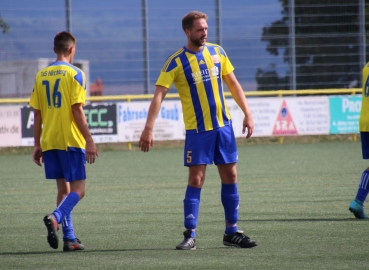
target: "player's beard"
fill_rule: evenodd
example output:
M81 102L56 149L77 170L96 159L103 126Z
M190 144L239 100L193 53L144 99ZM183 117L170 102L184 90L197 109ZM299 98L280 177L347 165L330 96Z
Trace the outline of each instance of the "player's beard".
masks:
M204 36L198 39L195 39L191 38L191 42L196 46L198 47L202 47L206 42L206 38L208 37ZM203 42L202 40L203 38Z

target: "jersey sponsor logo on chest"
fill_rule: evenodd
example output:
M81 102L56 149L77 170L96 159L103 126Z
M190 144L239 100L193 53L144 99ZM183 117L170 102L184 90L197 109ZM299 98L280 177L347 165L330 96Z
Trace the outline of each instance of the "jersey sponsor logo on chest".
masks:
M196 84L204 82L211 80L216 79L219 77L219 71L217 66L215 66L209 69L201 69L200 71L194 72L192 73L193 83Z

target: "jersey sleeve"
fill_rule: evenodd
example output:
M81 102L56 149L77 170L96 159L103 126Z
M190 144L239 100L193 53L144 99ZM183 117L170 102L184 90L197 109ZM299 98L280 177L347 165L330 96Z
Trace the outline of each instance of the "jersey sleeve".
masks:
M29 105L35 109L39 110L41 109L40 106L38 96L37 85L37 81L35 81L31 95Z
M162 86L168 89L170 88L176 78L178 70L178 66L175 58L173 59L168 58L162 69L155 85L158 86Z
M74 76L73 76L71 84L71 105L78 104L76 103L80 103L83 105L85 104L86 96L86 78L84 72L80 70L78 70Z
M168 72L162 71L161 72L159 76L155 85L158 86L162 86L168 89L170 88L174 80L175 76L173 71Z
M227 75L234 71L234 68L227 55L223 48L219 46L220 47L218 47L221 58L222 68L222 76Z

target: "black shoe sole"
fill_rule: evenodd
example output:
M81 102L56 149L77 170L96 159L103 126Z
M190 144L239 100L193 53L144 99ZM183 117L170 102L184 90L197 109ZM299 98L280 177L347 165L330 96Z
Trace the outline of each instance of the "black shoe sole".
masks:
M357 219L367 219L367 217L357 214L358 213L354 210L356 209L350 208L349 207L349 211L352 212Z
M68 247L69 248L63 248L63 252L72 252L77 251L84 250L84 248L80 248L72 249Z
M58 243L59 241L57 233L57 228L54 228L52 221L50 216L45 216L43 220L48 232L47 241L49 244L51 248L56 249L58 248Z
M76 248L72 248L68 246L63 246L63 251L66 252L71 252L75 251L84 250L84 246L80 246L80 245Z
M360 218L360 216L356 214L357 213L353 210L355 209L349 208L349 211L354 214L355 218L361 219Z
M223 241L223 244L226 246L240 248L252 248L256 246L257 246L259 245L255 242L256 243L251 243L247 246L240 246L240 245L225 241Z
M196 246L195 246L191 248L186 248L176 247L176 250L196 250Z

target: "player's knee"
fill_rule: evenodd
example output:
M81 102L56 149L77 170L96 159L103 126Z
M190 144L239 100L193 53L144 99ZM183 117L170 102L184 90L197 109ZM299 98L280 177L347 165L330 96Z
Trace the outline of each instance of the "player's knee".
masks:
M226 184L235 184L237 181L237 174L233 172L231 172L227 173L225 176L221 177L224 178L221 180L223 180L222 182Z
M198 188L202 188L203 184L205 180L205 175L204 171L200 170L193 169L189 171L188 181L188 185L192 187Z
M237 171L235 165L236 164L228 164L224 165L218 165L219 174L221 178L223 184L235 184L237 181Z
M221 172L220 175L221 180L223 184L236 184L237 182L237 174L232 172Z
M189 177L188 181L188 185L192 187L198 188L202 188L204 181L204 177L200 176L192 176L194 177Z
M202 182L200 181L194 180L192 180L188 182L188 185L195 188L202 188Z

